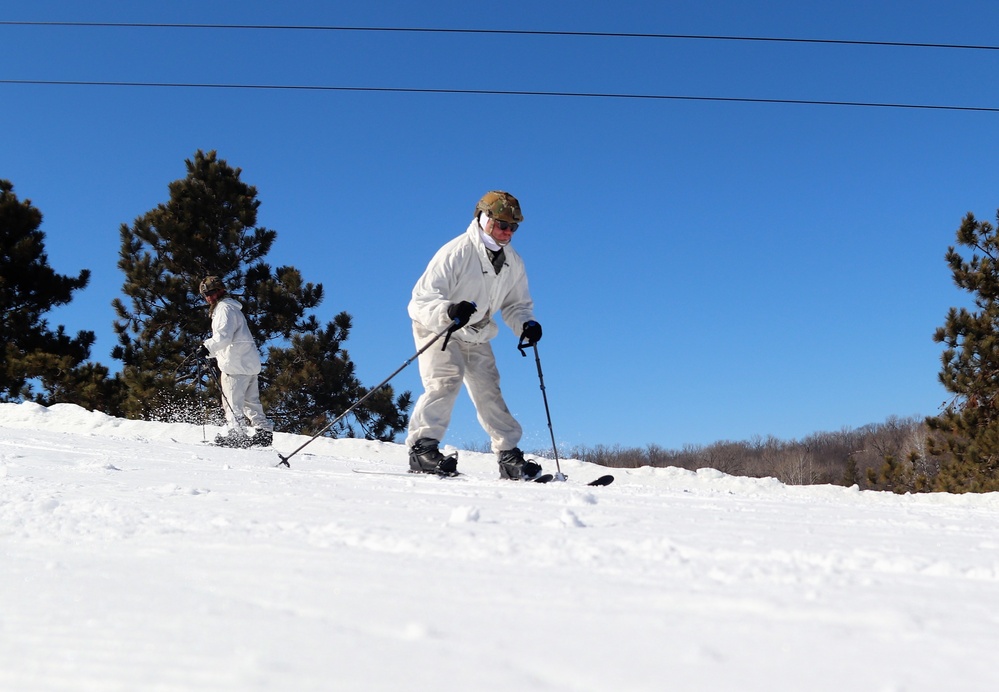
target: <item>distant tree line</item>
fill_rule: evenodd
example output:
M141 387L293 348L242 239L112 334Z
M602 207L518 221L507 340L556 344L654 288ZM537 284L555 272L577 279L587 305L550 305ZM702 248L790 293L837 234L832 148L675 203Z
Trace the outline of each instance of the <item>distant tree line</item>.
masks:
M199 151L186 163L187 176L168 184L168 199L120 230L119 267L123 274L122 297L113 301L118 342L111 356L123 364L118 373L90 360L93 331L66 334L64 326L50 326L46 316L53 308L71 303L72 295L88 286L90 271L84 268L75 276L60 275L47 264L41 211L15 195L13 182L0 179L0 402L73 403L111 415L145 419L198 421L219 399L215 381L194 356L211 327L197 284L207 275L220 276L240 303L265 358L260 380L262 400L281 431L313 434L367 393L345 346L352 322L345 311L323 326L312 312L323 300L323 285L308 283L293 266L272 267L265 261L278 233L257 225L258 191L213 151ZM999 235L994 225L967 214L958 228L956 246L949 247L945 257L956 285L968 293L972 307L952 308L932 338L944 345L939 380L952 397L940 415L923 420L894 418L853 430L814 434L802 440L784 441L771 437L671 450L654 445L639 449L597 446L569 450L571 456L606 466L712 468L735 475L770 476L789 484L830 483L901 492L982 492L999 490ZM390 440L406 429L412 394L384 387L325 434Z
M782 440L772 436L754 438L747 441L721 441L706 445L689 445L679 449L669 449L656 445L634 448L600 446L571 448L563 452L569 457L614 468L675 467L691 470L710 468L732 475L755 477L772 477L790 485L833 484L867 489L906 492L930 489L918 485L915 479L921 475L930 478L936 474L938 462L927 454L927 438L931 432L923 418L901 418L892 416L883 423L865 425L861 428L815 433L800 440Z

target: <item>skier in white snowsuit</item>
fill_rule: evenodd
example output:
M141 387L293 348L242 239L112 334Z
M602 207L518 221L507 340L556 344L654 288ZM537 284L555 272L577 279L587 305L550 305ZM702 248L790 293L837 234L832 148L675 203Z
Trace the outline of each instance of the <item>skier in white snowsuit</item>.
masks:
M473 220L464 233L446 244L437 252L414 287L408 309L417 346L424 345L449 324L454 325L445 342L446 348L431 347L419 356L419 370L425 390L416 403L411 417L406 443L410 450L410 471L450 475L456 472L456 457L446 457L437 449L449 424L455 402L463 381L477 412L479 422L490 437L492 450L497 454L501 477L513 479L532 479L542 472L536 462L526 460L518 446L523 431L511 414L501 394L498 371L490 342L498 333L497 313L528 346L541 339L542 330L535 318L523 259L509 244L523 217L518 200L507 192L490 191L478 202Z
M261 370L260 356L239 303L227 295L224 285L218 277L210 276L200 283L200 292L209 304L212 323L212 335L203 343L201 355L208 358L215 358L221 373L220 380L223 407L229 430L225 436L219 435L216 439L217 444L236 447L269 446L273 438L273 424L266 416L259 397L258 376ZM243 422L244 414L256 431L252 437L247 435Z

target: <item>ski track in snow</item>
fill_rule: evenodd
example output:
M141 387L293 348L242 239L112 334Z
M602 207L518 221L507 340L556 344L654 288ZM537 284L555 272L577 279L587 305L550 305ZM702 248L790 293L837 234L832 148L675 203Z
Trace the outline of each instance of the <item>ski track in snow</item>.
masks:
M999 543L997 494L898 496L831 486L790 487L771 479L734 478L713 470L617 469L610 487L592 489L584 484L607 470L573 460L561 461L570 482L545 485L499 481L492 455L460 452L461 478L356 474L354 468L405 470L407 453L399 444L319 438L281 470L275 450L230 450L203 445L219 428L120 420L67 405L0 404L0 690L668 690L828 691L994 690L999 683L991 658L999 641ZM274 447L286 454L308 438L277 433Z

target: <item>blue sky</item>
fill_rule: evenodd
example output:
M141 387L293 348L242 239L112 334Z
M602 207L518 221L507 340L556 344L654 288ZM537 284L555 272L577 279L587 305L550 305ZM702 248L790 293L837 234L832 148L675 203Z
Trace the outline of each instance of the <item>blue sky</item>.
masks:
M91 269L91 285L49 321L98 334L92 358L115 369L112 299L121 294L118 229L168 199L167 184L185 175L184 161L198 150L217 150L260 194L259 224L279 232L271 264L292 264L328 291L319 319L346 310L355 320L348 348L366 385L377 384L415 352L405 311L410 289L437 248L465 228L478 197L493 188L518 195L526 218L513 243L525 258L544 338L539 345L556 438L561 445L681 446L772 435L787 439L883 421L887 416L933 415L947 396L937 380L941 347L931 339L950 307L968 302L951 281L943 256L966 212L994 221L999 201L999 113L793 104L494 95L0 84L0 175L43 212L50 264L62 274ZM998 107L999 51L706 40L357 32L0 26L0 80L260 84L633 94ZM0 20L450 28L745 36L994 45L999 6L991 2L519 2L259 2L86 3L13 0L5 4ZM504 326L495 344L508 403L525 428L524 448L542 449L550 444L535 362L516 352L516 338ZM446 442L460 446L485 439L463 394ZM422 392L414 364L392 381L395 388Z

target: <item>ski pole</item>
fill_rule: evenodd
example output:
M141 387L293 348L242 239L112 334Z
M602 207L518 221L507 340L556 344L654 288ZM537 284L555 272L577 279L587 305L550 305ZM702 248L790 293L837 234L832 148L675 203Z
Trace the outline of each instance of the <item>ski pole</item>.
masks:
M203 441L207 441L206 429L207 419L207 413L206 408L201 391L204 384L202 381L202 372L206 371L211 375L219 389L224 403L232 411L215 370L205 357L196 351L192 351L181 363L175 371L175 378L179 371L191 358L195 359L197 367L196 382L196 394L198 399L202 404L202 415Z
M541 363L538 350L537 343L530 344L533 346L542 395L547 419L548 428L550 432L557 472L555 479L561 481L566 481L568 477L561 473L557 448L549 408L544 381ZM518 347L523 357L527 356L524 349L526 345L522 337Z
M214 380L219 390L222 400L227 408L233 415L234 424L239 425L240 415L234 409L227 398L218 373L217 373L215 368L203 357L204 365Z
M289 459L298 453L305 447L322 435L333 426L385 385L433 345L441 337L454 331L458 326L457 319L439 332L427 343L383 381L368 391L365 395L312 436L312 437L286 456L279 453L278 455L281 460L276 466L290 467Z
M207 409L202 392L203 383L202 380L202 369L204 365L203 359L199 357L197 360L197 387L196 385L197 399L202 403L202 420L203 442L207 441L206 427L207 419Z

